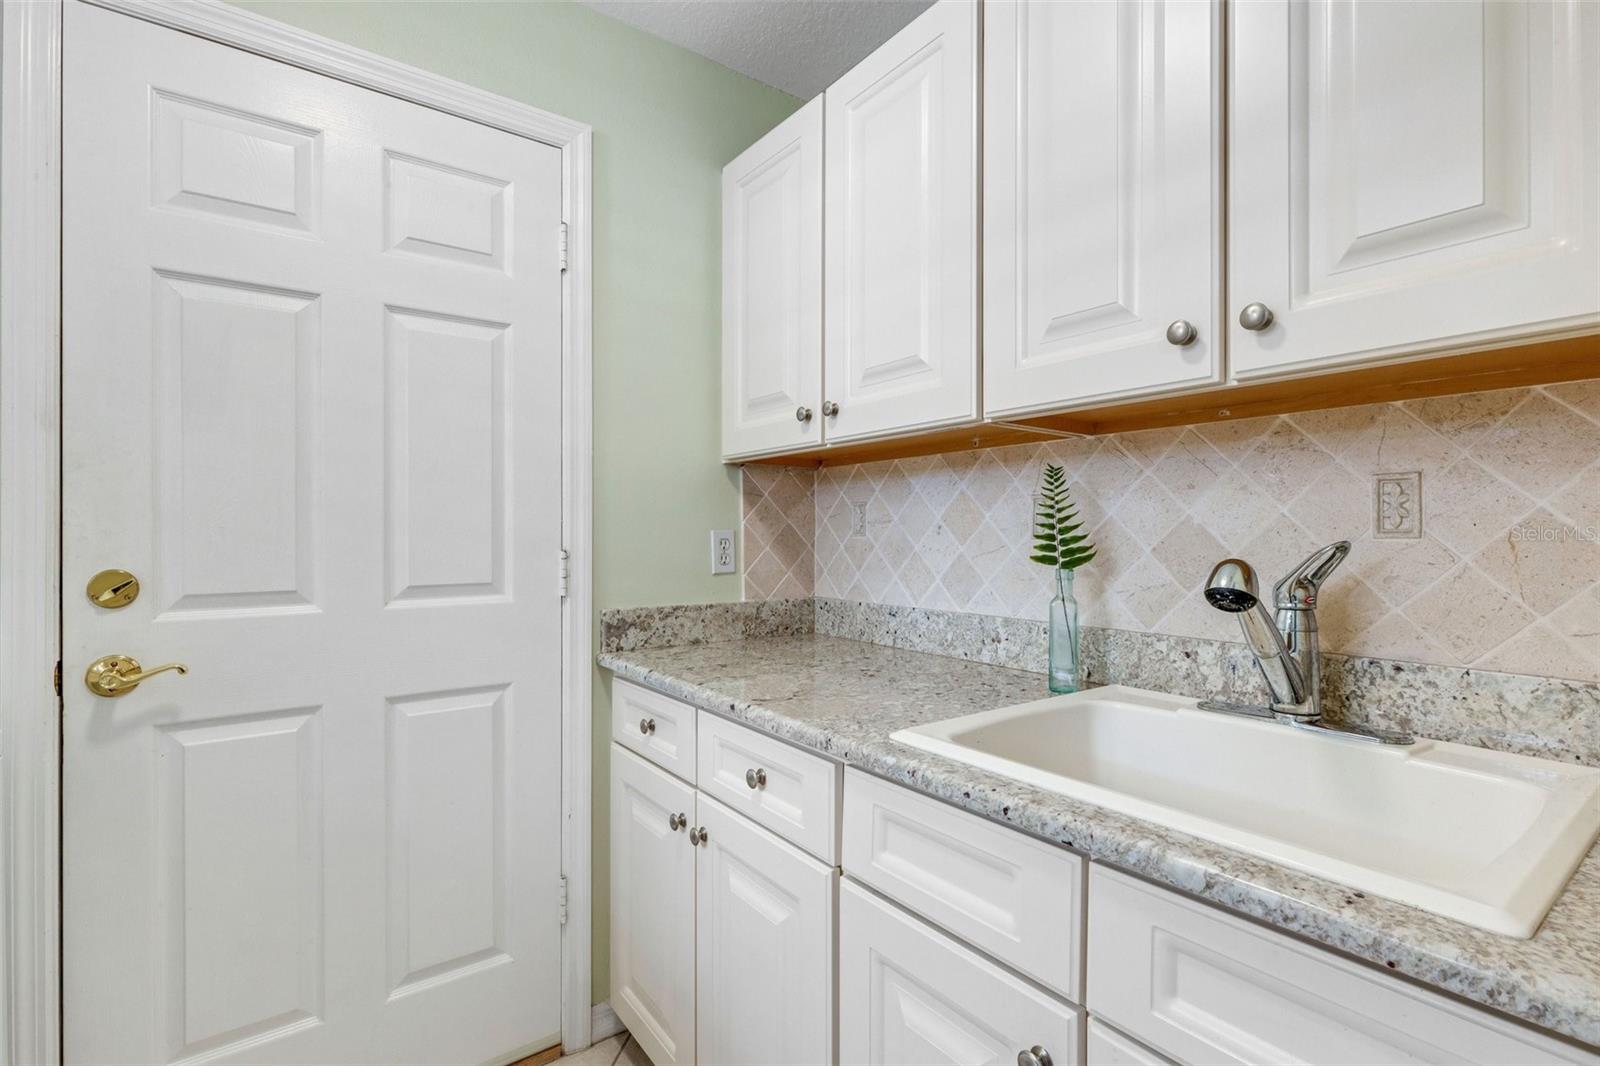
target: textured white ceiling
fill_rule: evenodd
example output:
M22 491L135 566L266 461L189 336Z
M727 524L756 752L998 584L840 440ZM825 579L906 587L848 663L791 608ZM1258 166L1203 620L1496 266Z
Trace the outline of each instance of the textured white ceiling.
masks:
M803 99L812 98L928 7L933 0L583 0L586 6L694 52L741 73Z

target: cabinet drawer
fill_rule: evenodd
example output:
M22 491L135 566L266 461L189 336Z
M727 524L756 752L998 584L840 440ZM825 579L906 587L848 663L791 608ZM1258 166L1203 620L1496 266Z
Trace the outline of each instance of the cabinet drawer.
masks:
M1172 1066L1171 1061L1152 1051L1092 1015L1088 1020L1086 1036L1086 1066Z
M1056 1066L1072 1066L1082 1062L1082 1013L847 879L841 883L839 903L839 1058L843 1064L1008 1064L1017 1060L1018 1052L1040 1045Z
M1179 1062L1229 1063L1596 1063L1597 1058L1500 1018L1174 893L1095 865L1089 877L1089 1010Z
M647 688L616 678L612 679L612 731L614 740L655 764L689 782L695 781L696 739L696 709L690 705Z
M709 713L701 713L698 725L697 787L830 865L837 865L837 829L840 783L840 765Z
M1081 1002L1084 877L1085 862L1080 856L852 768L846 773L843 860L844 871L1073 1001Z

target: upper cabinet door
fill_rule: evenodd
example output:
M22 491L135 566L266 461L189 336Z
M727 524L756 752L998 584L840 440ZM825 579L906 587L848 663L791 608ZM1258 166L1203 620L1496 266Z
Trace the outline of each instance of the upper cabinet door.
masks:
M830 442L972 420L977 416L977 76L978 5L970 0L941 0L826 90L826 313L825 318L827 438Z
M822 263L823 97L817 96L725 167L722 180L723 298L723 456L731 458L816 446L822 442Z
M1015 415L1120 397L1212 384L1222 380L1221 148L1222 4L1158 0L1079 2L992 0L984 5L984 414Z
M1581 325L1600 316L1600 5L1578 0L1355 3L1324 0L1257 0L1232 6L1230 164L1230 360L1238 378L1382 360L1413 351L1495 340L1516 333ZM1256 314L1245 327L1237 318L1249 305Z

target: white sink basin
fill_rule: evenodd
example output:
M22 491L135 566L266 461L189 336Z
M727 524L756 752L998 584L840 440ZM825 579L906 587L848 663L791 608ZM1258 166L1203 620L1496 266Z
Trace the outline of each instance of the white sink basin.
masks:
M1050 790L1206 839L1498 933L1530 937L1600 832L1600 770L1424 739L1410 746L1389 746L1300 731L1281 724L1198 710L1196 700L1114 685L895 732L894 740Z

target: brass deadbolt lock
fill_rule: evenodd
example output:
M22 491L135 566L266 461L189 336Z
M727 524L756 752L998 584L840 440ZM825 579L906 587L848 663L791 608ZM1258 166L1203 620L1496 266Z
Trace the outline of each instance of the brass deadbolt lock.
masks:
M140 582L130 571L112 568L100 571L89 580L86 589L87 597L98 607L109 609L118 609L134 602L140 592Z

